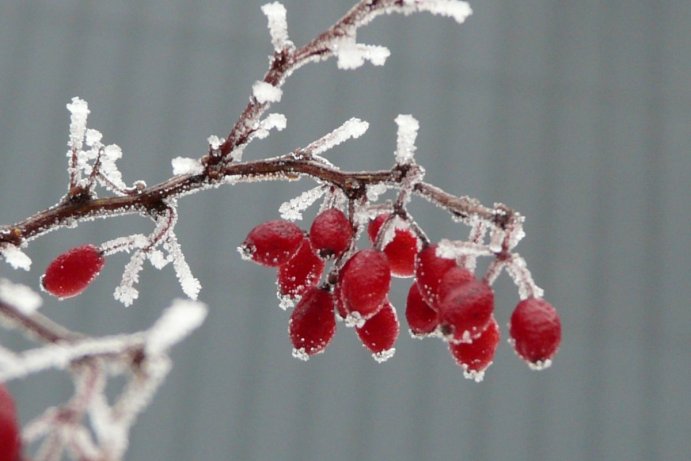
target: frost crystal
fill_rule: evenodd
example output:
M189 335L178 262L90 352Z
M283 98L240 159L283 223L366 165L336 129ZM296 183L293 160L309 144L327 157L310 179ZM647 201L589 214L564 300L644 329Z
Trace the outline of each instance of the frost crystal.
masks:
M287 26L287 13L285 7L279 2L274 2L272 3L266 4L261 7L262 12L267 16L269 30L272 40L272 45L277 52L285 48L294 46L290 40L289 41Z
M355 69L363 65L365 61L369 61L374 65L379 66L383 65L390 54L388 48L381 46L361 44L355 42L353 38L344 38L333 43L332 50L337 59L337 65L339 69L348 70Z
M260 122L257 130L255 131L254 136L260 139L264 139L270 134L270 130L275 129L281 131L286 128L287 124L287 120L284 114L276 113L270 113Z
M298 349L294 348L292 352L293 357L304 361L308 361L310 357L307 353L304 348L300 348Z
M414 155L416 149L415 142L419 127L419 122L411 115L400 114L396 117L395 121L398 126L397 139L397 147L395 153L396 163L403 165L413 163Z
M35 312L42 304L42 298L30 288L21 284L16 284L4 279L0 279L0 301L4 302L16 308L25 315L29 315Z
M463 241L453 241L446 239L442 239L439 243L436 252L437 256L448 259L455 259L461 256L490 256L493 254L487 246L473 242Z
M382 363L394 356L396 349L392 348L387 350L371 354L376 362L381 363Z
M174 175L180 175L187 174L194 175L203 173L204 169L203 165L196 159L184 157L177 157L171 160Z
M210 135L207 139L207 141L212 150L218 150L223 143L224 141L223 139L215 135Z
M70 139L68 145L71 149L78 151L82 149L84 139L86 131L87 118L89 113L88 104L83 100L75 96L66 107L71 112L70 125Z
M282 218L291 221L302 220L302 212L309 207L325 193L325 188L322 186L317 186L302 193L296 197L282 204L279 208L279 212Z
M128 263L125 267L120 285L114 290L114 298L122 303L127 307L133 304L134 300L138 298L139 292L134 286L136 285L139 279L139 273L142 269L144 261L146 256L144 252L140 251L136 251Z
M22 269L28 271L31 265L31 260L19 247L9 244L5 246L0 248L0 254L2 254L6 261L11 266L15 269Z
M282 96L282 91L281 89L263 81L256 81L252 88L253 95L260 104L268 103L279 102Z
M164 245L172 258L173 266L182 289L185 294L191 299L196 300L201 287L200 281L192 275L191 270L185 259L184 255L175 235L172 231L171 231Z
M413 8L407 11L426 11L436 15L438 15L450 17L460 24L464 22L466 18L472 14L472 10L470 6L467 2L455 0L403 0L404 7Z
M147 349L149 353L158 354L164 352L174 344L178 342L192 331L200 326L206 317L207 313L207 309L204 303L177 299L173 303L162 315L155 324L150 328L147 340Z
M309 152L313 155L318 155L352 138L354 139L363 135L369 127L369 123L356 118L351 118L334 130L321 138L315 141L305 148L305 151Z

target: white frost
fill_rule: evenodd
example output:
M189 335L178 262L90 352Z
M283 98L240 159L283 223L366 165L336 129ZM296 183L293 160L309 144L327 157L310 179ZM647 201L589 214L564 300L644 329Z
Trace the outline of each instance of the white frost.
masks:
M218 150L223 143L224 141L223 139L215 135L210 135L207 139L207 141L212 150Z
M403 0L404 8L406 7L413 8L414 11L426 11L436 15L446 16L452 18L459 24L464 22L466 18L472 14L472 10L470 6L467 2L456 0Z
M321 138L315 141L305 148L305 151L309 152L313 155L318 155L352 138L354 139L363 135L369 127L369 123L357 118L351 118L334 130Z
M176 273L179 282L184 293L191 299L196 300L201 287L199 280L194 277L189 266L186 261L181 248L174 233L171 231L164 245L164 247L169 253L172 259L174 269Z
M5 246L0 248L0 253L5 259L7 263L15 269L22 269L27 271L30 269L32 261L19 247L9 244Z
M24 314L29 315L35 312L42 305L42 298L30 288L24 285L10 282L9 280L4 279L0 279L0 300L14 307Z
M335 41L332 45L332 51L337 58L337 65L339 69L348 70L355 69L363 65L365 61L369 61L374 65L380 66L385 64L386 59L390 56L390 52L387 47L382 46L361 44L355 42L354 38L346 38Z
M138 298L139 294L138 290L134 286L139 282L139 272L142 270L144 261L146 256L143 251L136 251L124 269L122 279L120 285L114 290L114 298L123 303L126 307L132 305L134 301Z
M202 324L207 314L207 308L204 303L186 300L176 299L170 307L166 309L162 315L150 329L147 339L146 345L148 352L155 354L159 354L164 352L191 332Z
M285 48L294 46L290 40L289 41L287 26L287 15L286 8L279 2L274 2L272 3L266 4L261 7L262 12L266 15L268 21L268 25L274 49L278 52Z
M84 139L86 131L87 119L89 113L90 113L87 102L77 97L73 97L70 103L65 107L71 112L70 123L70 137L68 145L72 149L79 151L82 149Z
M269 83L262 81L256 81L252 88L252 92L254 97L260 104L269 103L279 102L282 96L282 90L279 88L274 86Z
M451 259L455 259L462 256L488 256L493 255L493 252L485 245L479 243L464 241L453 241L446 239L441 239L436 250L436 255L442 258Z
M400 114L396 117L395 121L398 126L397 137L397 146L395 154L396 163L403 165L413 163L414 155L416 148L415 143L419 127L419 122L411 115Z
M180 175L187 174L194 175L203 173L204 168L200 161L196 159L184 157L176 157L171 160L174 175Z
M286 128L287 124L287 120L284 114L278 113L270 113L259 123L258 128L254 133L254 137L259 139L263 139L267 137L272 129L276 129L277 131L281 131Z
M318 200L325 192L324 186L317 186L302 193L296 197L282 204L279 208L279 212L282 218L291 221L302 220L302 212L305 210Z

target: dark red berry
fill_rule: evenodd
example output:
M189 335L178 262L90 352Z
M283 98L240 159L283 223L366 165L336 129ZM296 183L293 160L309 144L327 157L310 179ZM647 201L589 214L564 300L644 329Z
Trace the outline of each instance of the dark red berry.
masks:
M394 346L398 336L400 329L395 310L388 300L385 300L383 305L376 314L366 321L362 327L356 328L357 333L364 346L370 350L375 360L379 362L385 361L392 356L395 351Z
M328 291L318 287L311 287L305 293L292 312L289 323L289 333L293 348L293 356L305 360L314 355L323 352L334 336L336 326L334 312L334 302L332 294Z
M339 274L339 280L341 295L347 311L351 314L355 314L363 319L367 319L377 312L389 291L391 280L391 275L388 260L382 252L372 249L364 249L354 254L345 264Z
M405 315L411 334L417 337L423 337L435 331L438 325L438 313L427 304L422 297L416 283L413 283L410 288L407 299Z
M353 231L348 219L342 211L336 208L330 208L318 214L315 218L310 229L310 237L313 247L323 256L339 256L349 248L353 235Z
M383 250L389 260L392 274L399 277L410 277L414 274L415 268L415 261L418 250L418 240L412 231L408 229L401 229L397 228L394 232L393 239L384 246ZM379 233L384 223L390 215L388 214L382 214L371 220L368 226L368 234L372 243L376 242Z
M463 368L465 377L479 382L483 379L485 370L491 365L500 339L500 331L496 320L492 317L489 324L483 333L471 343L461 343L457 344L449 343L449 350L459 366Z
M15 461L19 460L21 448L21 438L14 401L8 390L4 384L0 383L0 461Z
M72 249L60 255L48 265L41 280L42 286L45 290L53 295L62 299L78 295L85 290L95 277L99 274L105 263L105 259L101 251L95 246L87 244Z
M433 244L428 246L419 252L416 259L415 274L416 282L425 301L435 309L439 300L439 287L442 278L449 269L456 266L455 259L443 258L436 255L437 245Z
M261 224L255 227L250 231L242 245L239 249L244 257L264 266L272 267L276 267L288 261L298 250L304 238L304 233L297 225L291 222L283 220L273 220Z
M454 266L445 273L440 282L438 289L439 300L444 299L451 290L465 283L475 279L474 274L465 268L460 266Z
M471 280L451 289L444 299L440 301L439 308L440 326L442 334L451 342L457 343L462 342L470 342L481 334L489 324L494 308L494 297L492 289L486 283L475 280Z
M323 260L317 255L312 246L309 238L305 238L302 244L294 256L290 258L287 262L279 267L277 282L280 295L290 299L294 299L302 295L310 287L316 285L319 281L325 265Z
M537 298L527 298L518 303L510 319L509 332L514 348L517 354L535 368L543 368L551 364L551 360L557 352L561 339L561 324L559 316L555 308L549 303L543 299Z

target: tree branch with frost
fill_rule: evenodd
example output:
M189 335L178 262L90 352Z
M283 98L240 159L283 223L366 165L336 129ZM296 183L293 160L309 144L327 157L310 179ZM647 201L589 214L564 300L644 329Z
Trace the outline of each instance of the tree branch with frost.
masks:
M151 233L121 236L87 249L99 259L122 251L131 254L113 296L128 307L137 299L139 275L147 260L158 270L171 265L186 296L196 299L202 286L187 263L175 232L178 199L218 186L261 181L296 181L307 177L317 184L279 207L283 219L300 220L304 211L321 199L320 211L336 208L348 212L343 224L359 236L371 218L388 212L373 246L379 251L395 240L398 230L414 233L418 250L431 243L406 206L417 196L445 209L453 219L471 227L467 240L442 240L435 254L452 259L473 272L479 257L493 258L481 279L490 285L504 269L517 286L521 300L541 297L542 291L535 283L522 257L513 250L523 235L523 216L502 203L486 206L474 198L454 195L424 180L425 169L416 162L416 141L420 123L411 115L396 116L397 138L391 168L374 171L343 171L323 155L343 142L363 136L370 124L355 117L302 147L256 160L243 160L243 153L248 144L287 127L287 117L280 113L266 113L272 104L282 101L284 82L303 65L335 57L338 69L354 69L364 64L383 65L391 52L384 46L358 43L357 31L380 15L425 12L450 17L460 24L472 13L466 2L455 0L361 0L333 25L299 48L289 38L286 8L277 1L263 6L273 50L267 72L252 84L249 101L225 138L209 135L204 155L172 158L172 177L151 187L140 179L126 185L116 163L123 155L117 144L104 145L102 132L88 127L89 106L79 97L67 104L70 115L67 161L67 192L55 205L11 225L0 227L0 255L12 268L30 270L31 260L25 251L31 242L54 230L77 225L85 221L137 214L153 221ZM72 331L38 312L41 298L28 288L0 279L0 324L44 345L18 353L0 346L0 382L21 378L50 368L68 371L76 385L73 397L65 404L50 408L27 425L23 437L27 443L42 442L34 461L58 460L64 453L84 461L121 460L127 447L128 433L136 417L147 405L171 367L168 350L202 323L207 313L203 303L176 300L150 329L135 333L96 337ZM336 277L356 248L355 238L337 259L322 288L334 288ZM112 404L106 399L105 390L110 375L127 374L128 384ZM347 315L345 321L362 328L365 318ZM394 348L374 356L380 361L391 356ZM379 201L388 190L397 193L393 200ZM98 197L101 188L108 195Z
M65 370L71 374L75 383L74 396L66 403L49 409L26 425L23 437L25 443L42 442L34 461L59 459L65 451L75 459L96 460L109 459L121 459L127 446L127 435L138 414L145 408L170 369L169 349L200 326L208 311L203 303L176 299L162 314L150 329L136 333L97 337L73 333L53 324L36 311L40 297L27 288L1 280L0 285L0 323L10 328L17 328L29 338L47 344L18 353L0 347L0 382L21 378L50 369ZM126 373L130 380L113 404L109 404L105 396L106 383L110 376Z

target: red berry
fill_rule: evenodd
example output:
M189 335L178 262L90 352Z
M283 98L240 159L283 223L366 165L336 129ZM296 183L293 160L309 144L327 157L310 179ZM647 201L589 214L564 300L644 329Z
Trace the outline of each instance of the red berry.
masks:
M400 329L395 310L388 300L385 300L382 306L377 313L365 322L363 326L356 329L358 335L364 346L370 350L375 360L379 362L385 361L393 355L395 351L394 346Z
M276 267L288 261L298 250L304 238L304 233L297 225L291 222L283 220L274 220L260 224L252 229L239 249L243 257L251 260L259 264L270 267Z
M292 311L289 323L289 333L293 348L293 356L305 360L314 355L323 352L332 339L335 333L334 299L330 291L317 287L310 287Z
M455 259L443 258L436 255L437 244L427 246L417 254L415 272L416 282L425 301L435 309L439 300L439 287L442 278L449 269L456 266Z
M485 370L491 365L497 347L500 340L500 331L496 320L492 317L490 323L483 333L471 343L449 344L449 350L459 366L463 368L465 377L479 382L483 379Z
M15 461L19 459L21 448L20 430L18 425L15 405L11 395L4 385L0 382L0 461Z
M382 252L372 249L364 249L356 253L345 263L339 274L339 280L341 295L347 311L351 314L356 314L363 319L367 319L376 313L381 306L389 290L391 282L391 275L388 260Z
M99 274L105 263L105 259L101 251L95 246L87 244L72 249L60 255L48 265L41 280L42 286L45 290L53 295L62 299L78 295L83 292L95 277Z
M471 280L451 289L445 298L439 304L440 327L443 335L451 342L457 343L462 342L470 342L481 334L489 324L494 308L494 297L492 289L486 283L475 280Z
M317 255L312 246L309 238L305 238L302 244L294 256L285 263L279 267L277 281L280 295L290 299L294 299L304 294L308 288L317 284L322 274L325 265L323 260Z
M465 283L475 279L474 274L465 268L458 266L454 266L445 273L440 282L438 289L439 299L444 299L451 290Z
M543 368L549 366L553 357L557 352L561 339L561 324L559 316L555 308L549 303L543 299L537 298L527 298L518 303L510 319L509 332L516 353L534 368Z
M394 234L393 239L382 249L389 260L392 274L399 277L410 277L414 274L415 268L415 259L418 252L418 240L412 231L408 229L400 229L396 228ZM390 215L388 214L382 214L371 220L368 226L368 234L372 243L375 243L378 235L384 223Z
M413 283L410 288L407 299L405 315L411 334L417 337L423 337L435 331L438 325L438 313L428 305L421 296L417 283Z
M310 229L310 238L315 249L323 256L339 256L349 248L353 235L353 231L348 219L342 211L336 208L330 208L318 214L315 218Z

